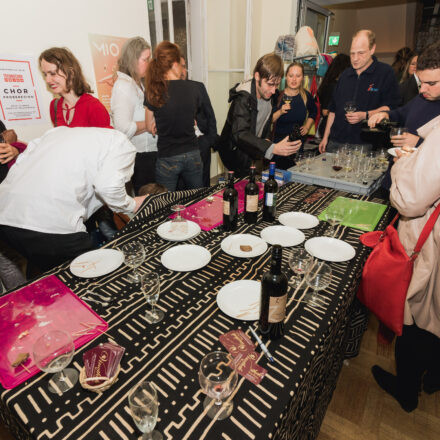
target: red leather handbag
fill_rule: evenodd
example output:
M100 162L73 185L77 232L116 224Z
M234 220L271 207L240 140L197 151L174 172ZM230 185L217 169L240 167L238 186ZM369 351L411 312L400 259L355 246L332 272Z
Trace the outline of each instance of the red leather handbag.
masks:
M431 231L440 213L440 203L428 220L423 229L411 256L408 256L399 238L398 233L394 226L399 214L397 214L390 224L386 227L385 231L373 231L361 235L360 239L363 244L373 248L363 268L362 277L358 292L358 298L369 310L373 312L384 325L400 337L402 333L404 314L404 307L408 288L412 277L414 262Z

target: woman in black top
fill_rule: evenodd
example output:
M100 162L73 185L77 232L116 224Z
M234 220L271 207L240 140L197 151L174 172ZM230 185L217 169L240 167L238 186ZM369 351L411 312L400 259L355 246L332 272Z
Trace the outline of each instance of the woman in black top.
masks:
M156 47L151 61L148 66L146 77L146 119L148 131L158 134L158 158L156 164L156 182L165 186L170 191L176 190L177 182L180 175L184 183L184 189L190 189L202 187L202 164L195 131L195 117L198 106L198 92L193 82L183 80L185 73L181 61L181 52L178 46L168 41L163 41Z

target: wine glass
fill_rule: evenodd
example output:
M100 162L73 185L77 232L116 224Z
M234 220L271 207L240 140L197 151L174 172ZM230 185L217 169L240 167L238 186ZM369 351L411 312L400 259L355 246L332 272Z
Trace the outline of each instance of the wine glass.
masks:
M127 266L132 268L133 272L128 276L128 281L131 283L141 283L141 276L138 270L138 267L141 266L145 259L145 248L141 243L137 242L133 242L126 244L121 248L125 259L124 261Z
M185 211L186 207L187 206L183 205L176 204L171 207L171 210L176 213L176 215L172 220L172 222L177 222L175 223L182 222L186 222L186 219L182 217L181 213L184 211Z
M164 316L164 311L156 309L156 304L158 300L160 291L160 282L159 275L155 272L149 271L142 275L141 282L141 287L142 291L147 303L151 305L151 310L148 310L145 317L148 323L152 324L160 322Z
M313 289L313 293L309 293L304 296L303 300L312 306L324 306L324 301L318 296L318 292L325 289L330 285L332 277L332 271L329 265L323 262L315 261L315 262L306 274L305 276L305 280L308 286Z
M313 158L313 153L311 152L305 152L303 158L304 156L305 170L305 171L309 171L310 170L310 166Z
M336 234L336 230L335 227L342 222L343 218L343 211L341 207L335 206L329 206L324 213L325 219L330 225L330 228L326 232L324 235L332 237Z
M349 101L344 104L344 111L347 113L351 113L356 112L357 108L356 103L353 101Z
M298 168L298 171L301 171L304 164L304 157L303 153L297 153L295 156L295 166L299 167Z
M139 430L143 433L142 438L144 440L162 440L163 438L162 434L154 428L156 424L158 415L158 399L157 392L152 382L144 381L134 386L129 392L128 397L129 405L132 417Z
M231 355L225 352L219 351L215 351L206 355L201 362L199 372L199 382L202 389L207 395L204 401L204 407L207 411L208 417L220 420L227 418L231 414L233 407L233 401L225 402L224 400L231 394L235 387L238 379L233 360Z
M304 275L308 270L312 262L312 258L310 254L304 249L300 248L293 248L289 256L288 262L291 269L295 275L291 278L289 282L289 286L295 289L299 288L301 284L301 275Z
M394 136L398 136L406 134L408 131L409 130L405 127L392 127L390 130L390 138L392 138Z
M49 381L49 391L52 393L63 393L72 388L76 383L78 379L78 374L77 370L71 368L65 369L72 359L75 351L75 347L70 333L62 330L53 330L44 334L36 340L33 346L33 358L38 368L47 373L55 373Z
M343 161L342 154L341 154L338 152L336 152L333 157L332 161L333 161L332 167L335 172L332 176L334 178L338 178L338 174L337 174L343 167Z

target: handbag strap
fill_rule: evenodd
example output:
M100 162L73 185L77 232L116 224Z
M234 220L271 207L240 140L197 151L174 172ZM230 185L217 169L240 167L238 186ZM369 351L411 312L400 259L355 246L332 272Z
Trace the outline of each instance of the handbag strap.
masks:
M415 247L412 256L411 254L411 259L415 260L420 252L422 247L427 239L433 228L439 216L440 212L440 202L439 204L429 218L423 229Z
M54 127L57 127L57 110L59 98L56 98L54 102Z

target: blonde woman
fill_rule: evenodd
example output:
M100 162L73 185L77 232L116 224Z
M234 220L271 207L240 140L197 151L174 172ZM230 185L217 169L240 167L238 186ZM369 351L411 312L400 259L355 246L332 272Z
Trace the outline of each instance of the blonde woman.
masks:
M287 67L286 74L286 88L281 93L277 102L277 110L273 113L274 133L273 143L276 143L283 139L293 131L295 125L299 126L302 142L304 143L307 134L313 124L317 114L317 110L315 102L309 92L305 90L303 86L304 78L304 68L302 64L294 62ZM276 163L278 168L286 169L294 165L293 155L285 157L274 155L273 159ZM304 147L301 145L300 153Z
M145 119L145 110L143 103L145 98L144 79L149 61L151 57L151 46L141 37L135 37L126 41L121 51L118 63L117 79L112 90L111 106L114 128L126 134L137 150L132 181L136 195L140 187L148 183L155 182L155 165L157 154L157 140L147 130Z

